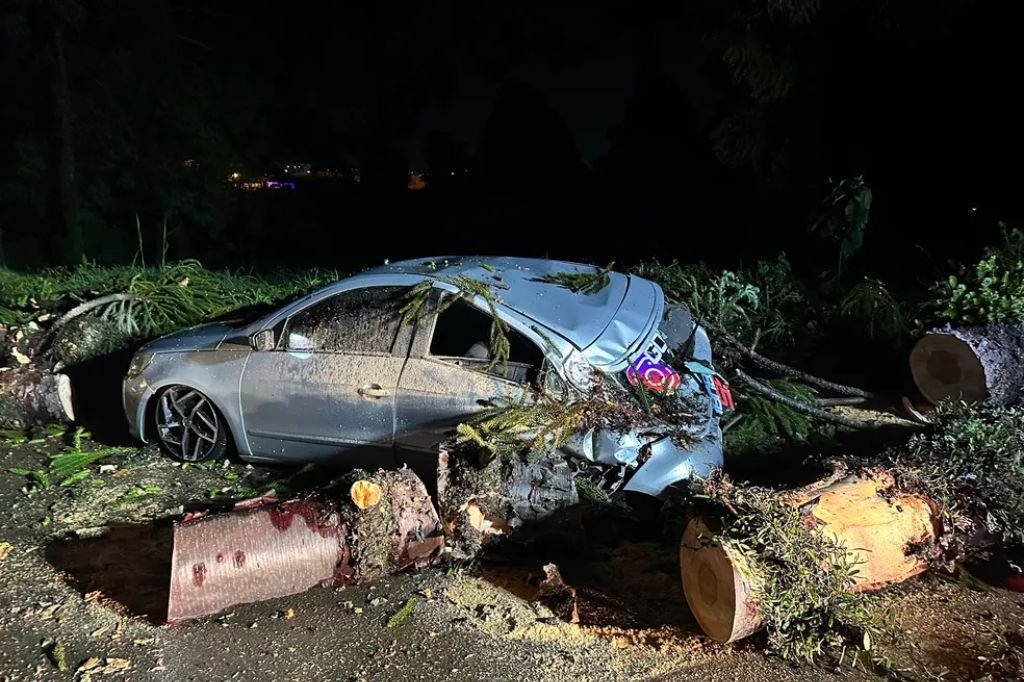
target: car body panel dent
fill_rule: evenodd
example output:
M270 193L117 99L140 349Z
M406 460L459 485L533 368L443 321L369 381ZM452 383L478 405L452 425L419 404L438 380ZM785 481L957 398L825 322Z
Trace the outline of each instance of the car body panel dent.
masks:
M385 466L436 455L438 443L451 435L453 428L497 399L515 400L524 397L529 387L459 358L430 356L429 349L437 314L402 322L390 353L323 352L316 349L254 350L249 341L253 334L269 330L286 337L288 320L333 296L368 287L410 287L430 279L438 289L458 292L451 279L462 274L488 284L492 295L467 297L472 307L490 316L493 307L509 328L537 347L544 362L532 370L565 381L544 381L556 395L567 395L564 384L586 392L599 372L618 380L631 363L649 349L660 329L674 325L673 334L685 332L693 337L692 358L711 366L711 346L706 334L689 316L668 320L664 294L657 284L635 276L609 272L607 285L594 292L574 292L543 277L566 272L600 273L596 267L566 262L515 258L453 257L400 262L375 268L327 286L247 323L234 326L222 323L202 325L163 337L141 348L137 372L125 378L123 395L125 412L133 434L146 441L153 438L145 423L148 406L164 387L180 383L205 393L224 416L242 458L267 462L335 459L354 466ZM682 478L707 475L712 466L721 466L721 431L700 382L680 367L679 393L699 406L702 416L689 430L694 444L685 448L658 433L589 432L575 438L566 450L594 463L635 469L625 489L657 495Z

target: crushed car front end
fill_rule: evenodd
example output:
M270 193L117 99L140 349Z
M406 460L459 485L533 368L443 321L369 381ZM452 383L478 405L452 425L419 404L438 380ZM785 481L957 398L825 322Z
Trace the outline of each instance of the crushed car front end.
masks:
M593 343L564 359L564 373L583 393L592 389L596 370L601 379L639 400L657 419L625 431L593 428L573 437L563 450L580 464L594 466L604 488L661 497L674 485L705 476L723 465L721 415L733 406L728 387L714 369L711 344L705 330L695 322L686 306L667 302L659 285L636 276L629 276L629 287L615 315Z

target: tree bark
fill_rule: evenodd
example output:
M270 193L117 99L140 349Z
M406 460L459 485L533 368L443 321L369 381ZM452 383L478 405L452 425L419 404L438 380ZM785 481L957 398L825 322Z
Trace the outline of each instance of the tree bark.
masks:
M860 388L844 385L824 379L766 357L745 346L729 334L723 332L723 337L728 344L758 367L807 384L847 396L859 397L866 399L872 398L873 394Z
M407 469L397 471L355 472L344 480L345 499L333 499L311 496L281 503L259 500L238 505L233 512L185 520L175 525L168 621L174 622L216 613L232 605L290 595L315 587L365 583L412 566L425 566L437 559L443 540L437 515L423 482ZM366 495L368 489L380 494Z
M35 425L73 421L74 417L70 380L65 374L55 374L43 369L25 368L0 368L0 428L9 429L25 429Z
M918 388L924 397L933 403L949 400L962 400L968 402L984 402L996 406L1006 406L1019 402L1024 385L1024 325L1008 323L994 323L985 326L956 329L950 326L933 330L919 340L912 351L910 358L911 373Z
M923 495L893 492L894 479L887 472L874 471L847 476L837 481L829 479L785 496L785 502L800 507L805 527L830 535L846 547L858 570L851 591L870 591L903 581L926 570L942 531L937 506ZM752 562L732 546L718 541L721 521L711 518L694 518L686 526L680 548L681 577L686 598L697 621L709 637L720 642L737 641L761 629L763 624L757 609L757 602L763 585Z
M438 507L446 538L445 553L453 560L462 561L474 558L484 546L499 541L524 524L545 519L560 510L577 505L580 501L570 467L564 458L555 453L546 453L530 463L517 454L492 457L488 451L464 447L457 450L442 451L439 457L438 480Z
M852 419L807 405L799 401L784 395L750 376L738 368L734 370L738 379L750 390L797 411L822 420L852 429L867 429L876 428L872 424Z

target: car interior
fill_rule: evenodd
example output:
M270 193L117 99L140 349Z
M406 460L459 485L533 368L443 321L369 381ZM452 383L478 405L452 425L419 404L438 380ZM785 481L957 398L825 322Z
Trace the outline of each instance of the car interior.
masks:
M489 344L492 322L492 317L463 301L456 301L440 313L435 324L428 352L433 357L471 368L484 368L492 361ZM504 331L510 343L509 362L499 363L486 371L490 373L518 383L529 383L534 381L543 362L543 354L535 344L510 327Z

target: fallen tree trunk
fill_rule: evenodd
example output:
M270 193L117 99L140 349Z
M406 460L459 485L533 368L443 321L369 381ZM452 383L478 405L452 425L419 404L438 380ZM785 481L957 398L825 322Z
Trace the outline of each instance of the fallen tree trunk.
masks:
M544 453L530 463L518 454L493 455L488 451L470 446L452 450L442 450L439 456L438 475L438 507L446 538L445 553L453 560L462 561L474 558L483 546L496 541L526 523L541 520L560 510L576 505L580 501L569 464L558 453Z
M1018 324L996 323L984 326L958 329L949 326L931 331L918 341L910 354L910 367L915 382L922 395L933 404L949 399L970 402L986 402L995 406L1006 406L1019 401L1024 387L1024 327Z
M26 324L12 327L0 327L0 366L19 367L31 364L35 356L35 346L42 331L34 321Z
M243 503L232 512L186 520L175 525L167 621L178 621L215 613L232 605L294 594L317 586L362 584L411 566L426 566L437 558L443 539L435 509L422 481L407 469L397 471L355 472L345 480L349 498L338 500L313 496L280 503Z
M65 374L52 374L49 370L27 368L0 368L0 428L11 429L22 429L41 424L74 421L74 412L70 380Z
M804 527L831 535L846 548L858 571L851 591L870 591L903 581L927 569L932 548L941 533L938 507L922 495L893 492L894 479L886 472L872 471L824 481L786 496L784 501L800 508ZM680 548L681 576L686 599L699 625L711 639L721 642L737 641L758 631L763 625L757 606L763 583L747 558L733 546L719 541L720 522L716 519L699 517L691 520L684 531Z

